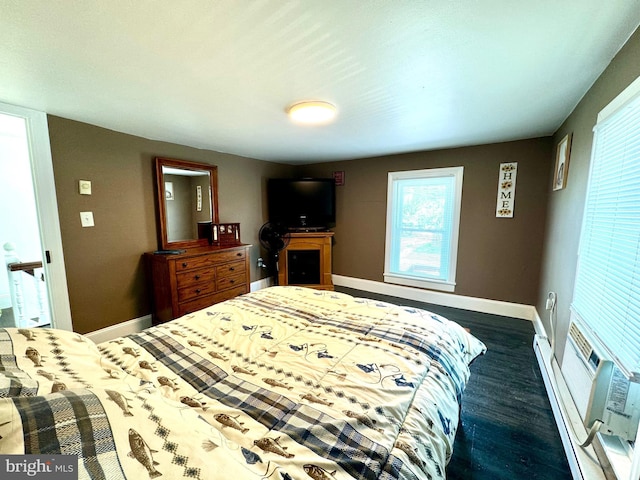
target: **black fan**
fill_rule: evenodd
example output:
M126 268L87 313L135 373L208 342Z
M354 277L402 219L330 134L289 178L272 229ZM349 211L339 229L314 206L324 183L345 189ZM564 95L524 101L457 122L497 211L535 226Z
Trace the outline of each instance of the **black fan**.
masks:
M290 235L287 230L280 226L271 222L267 222L259 229L259 239L262 246L268 251L270 258L270 273L274 278L274 284L279 285L279 265L278 267L279 254L289 243L290 239Z

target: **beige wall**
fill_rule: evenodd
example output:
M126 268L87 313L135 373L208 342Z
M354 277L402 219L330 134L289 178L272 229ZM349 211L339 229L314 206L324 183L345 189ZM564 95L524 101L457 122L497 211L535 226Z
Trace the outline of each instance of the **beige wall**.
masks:
M335 274L383 282L387 176L388 172L452 166L464 166L463 194L455 294L534 305L537 298L542 250L541 237L545 222L546 205L549 191L547 182L551 155L551 143L549 138L543 138L481 146L398 155L301 167L300 173L311 176L331 176L334 171L345 171L345 185L337 188L337 215L333 270ZM503 162L518 162L515 213L514 219L495 218L499 165Z
M141 254L158 249L155 180L153 157L158 156L208 163L218 165L219 195L219 214L221 222L241 222L241 241L255 245L251 248L252 282L264 275L255 267L260 251L256 233L266 217L264 202L267 177L291 174L292 167L140 138L49 115L48 120L68 286L74 330L85 333L149 314L151 310L148 285ZM79 214L82 210L94 212L95 228L81 228ZM92 196L78 194L79 179L92 181Z
M542 265L541 286L537 301L537 309L545 324L545 328L549 328L548 314L545 310L545 304L548 292L553 291L558 294L558 306L557 351L562 354L569 321L569 309L573 291L577 257L576 258L587 186L593 136L593 131L599 111L604 107L640 75L640 31L636 31L588 92L554 136L554 147L567 133L572 133L572 143L567 184L565 189L551 193L547 218L546 234L544 238L544 253Z

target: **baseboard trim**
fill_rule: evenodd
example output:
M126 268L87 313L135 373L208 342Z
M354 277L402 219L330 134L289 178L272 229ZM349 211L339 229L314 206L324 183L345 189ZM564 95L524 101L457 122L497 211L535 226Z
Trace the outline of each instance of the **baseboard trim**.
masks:
M536 335L547 340L550 344L551 340L547 334L543 323L541 317L540 317L536 308L534 308L534 316L532 320L534 327Z
M334 285L387 295L444 306L528 320L534 322L537 315L535 307L528 305L471 297L414 288L357 278L338 275L333 274L332 278Z
M250 291L252 292L266 288L270 287L274 284L273 281L272 277L268 277L257 281L251 282L250 287Z
M138 333L147 328L151 327L152 323L152 315L147 315L142 317L137 318L127 321L85 334L84 336L90 339L97 344L134 333Z

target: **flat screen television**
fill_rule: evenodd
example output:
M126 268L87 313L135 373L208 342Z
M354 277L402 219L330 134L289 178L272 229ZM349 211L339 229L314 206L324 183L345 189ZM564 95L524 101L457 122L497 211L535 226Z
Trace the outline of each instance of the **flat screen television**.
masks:
M314 178L292 179L277 178L268 180L267 190L269 221L289 230L300 231L325 230L335 225L335 182L333 178Z

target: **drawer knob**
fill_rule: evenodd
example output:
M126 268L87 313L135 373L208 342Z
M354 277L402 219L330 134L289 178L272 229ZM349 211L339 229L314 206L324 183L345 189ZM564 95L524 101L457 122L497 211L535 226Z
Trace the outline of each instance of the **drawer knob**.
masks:
M194 278L195 280L199 280L200 279L200 275L195 275Z
M183 268L186 268L188 264L187 262L183 262L182 265Z
M232 279L228 282L232 284L235 283L235 280Z
M236 269L234 267L230 267L229 270L229 271L233 271Z
M243 256L242 255L241 251L240 253L239 251L236 255L239 257Z
M197 289L194 291L198 294L201 293L201 289Z

